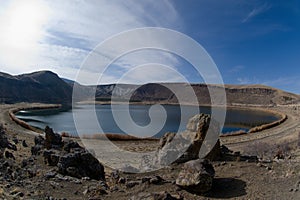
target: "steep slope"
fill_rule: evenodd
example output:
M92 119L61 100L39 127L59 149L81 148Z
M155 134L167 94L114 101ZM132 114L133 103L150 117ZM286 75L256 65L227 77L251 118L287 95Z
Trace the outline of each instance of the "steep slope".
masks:
M6 103L29 102L54 103L69 104L71 101L72 88L55 74L49 71L41 71L37 72L15 76L11 76L3 73L0 74L0 103Z

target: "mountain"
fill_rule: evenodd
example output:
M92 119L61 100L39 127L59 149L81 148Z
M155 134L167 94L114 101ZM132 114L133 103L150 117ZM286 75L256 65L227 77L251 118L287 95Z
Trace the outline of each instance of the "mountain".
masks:
M52 103L56 103L67 104L71 103L72 97L72 87L66 83L54 73L49 71L40 71L37 72L15 76L13 76L4 73L0 73L0 103L6 103L29 102Z
M218 97L225 88L227 104L230 105L242 104L257 105L283 105L287 104L300 103L300 96L270 87L262 85L227 85L223 86L217 85L195 84L179 83L150 83L143 85L117 84L112 84L93 86L85 86L71 80L61 78L52 72L48 71L37 72L15 76L0 72L0 103L34 102L47 103L71 104L72 100L72 94L74 85L78 90L76 101L92 100L103 101L110 101L113 93L114 100L120 101L129 100L133 102L162 103L178 103L178 97L181 103L194 103L188 89L192 87L193 91L197 97L199 104L211 104L210 92L217 95L216 102L221 104L223 98ZM87 97L94 90L95 95Z

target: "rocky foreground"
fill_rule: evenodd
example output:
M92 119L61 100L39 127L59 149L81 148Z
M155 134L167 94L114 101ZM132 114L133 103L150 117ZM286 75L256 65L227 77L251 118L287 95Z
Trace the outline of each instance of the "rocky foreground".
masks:
M268 152L262 147L256 148L254 155L244 155L237 151L232 151L218 143L206 160L196 159L206 133L209 117L204 114L193 119L195 123L190 125L184 139L190 139L191 144L185 155L172 164L156 171L144 173L126 173L112 169L100 163L93 155L80 145L80 141L67 138L62 138L48 127L45 130L45 137L40 136L16 126L3 112L0 117L4 123L0 127L0 199L300 199L300 152L294 144L279 144ZM115 144L122 148L137 152L142 149L155 150L158 154L156 163L163 163L168 156L174 153L169 147L171 141L177 140L173 134L166 134L159 143L155 141L120 141ZM268 153L268 157L264 156Z

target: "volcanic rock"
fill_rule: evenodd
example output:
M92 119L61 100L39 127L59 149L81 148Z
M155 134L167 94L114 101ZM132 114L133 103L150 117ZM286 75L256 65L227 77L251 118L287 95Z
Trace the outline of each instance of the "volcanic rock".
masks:
M179 174L177 179L176 180L176 184L181 187L189 191L191 191L197 193L204 193L210 190L212 186L213 180L215 173L215 171L213 167L209 162L210 161L206 160L196 159L198 160L193 160L188 162L184 164L182 169Z
M79 178L86 177L90 177L91 179L100 180L104 180L105 178L104 168L102 164L94 157L88 152L86 151L79 151L81 152L69 153L68 153L60 157L59 160L58 165L57 163L59 173Z
M45 132L45 146L47 149L56 148L60 148L64 145L63 144L62 138L60 134L56 133L53 132L53 129L52 129L47 126L46 125Z

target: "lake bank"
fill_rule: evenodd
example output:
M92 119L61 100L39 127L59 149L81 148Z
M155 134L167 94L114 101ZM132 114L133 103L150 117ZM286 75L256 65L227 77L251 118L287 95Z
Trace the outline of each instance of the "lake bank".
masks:
M125 104L109 105L104 104L98 105L84 105L80 104L71 110L63 111L62 112L58 109L48 110L23 111L17 114L17 117L33 126L43 129L47 125L48 125L58 132L70 135L93 135L105 133L122 134L130 133L138 137L145 137L141 135L145 132L148 133L149 129L146 129L141 132L131 128L130 122L125 122L125 127L115 123L115 112L117 116L129 117L133 124L143 127L148 126L152 119L162 121L167 120L159 129L159 132L155 132L155 137L160 137L167 132L180 132L185 130L188 120L196 114L200 113L211 114L211 109L208 107L183 106L171 105L163 105L159 108L153 107L150 105L123 105ZM244 109L231 107L227 109L225 125L222 131L223 133L234 133L237 131L246 133L254 127L261 126L268 128L265 124L271 124L282 119L283 114L276 112L267 111L260 109ZM224 112L226 111L219 107L213 109L216 114ZM94 123L90 117L94 113L96 113L97 118ZM166 111L166 119L162 114L162 106L165 113ZM101 129L98 129L97 124L101 124ZM152 113L150 119L150 109ZM137 131L132 133L131 130ZM123 131L127 128L126 132ZM80 126L78 128L78 122Z

